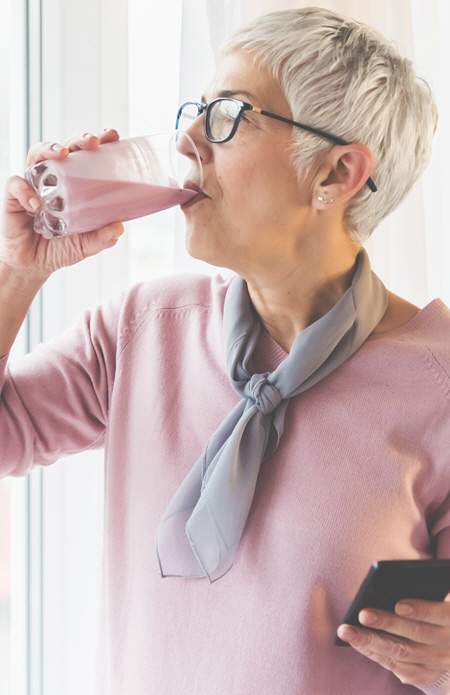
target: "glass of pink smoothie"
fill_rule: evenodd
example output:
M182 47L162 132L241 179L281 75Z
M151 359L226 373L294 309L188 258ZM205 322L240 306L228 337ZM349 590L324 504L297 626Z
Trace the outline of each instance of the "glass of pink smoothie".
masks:
M63 160L46 160L29 167L25 172L25 178L34 188L41 201L41 206L34 216L33 230L47 238L95 230L113 222L129 220L158 212L176 205L182 205L197 196L202 196L203 172L199 153L191 137L182 129L129 138L102 144L95 150L83 150L72 152Z

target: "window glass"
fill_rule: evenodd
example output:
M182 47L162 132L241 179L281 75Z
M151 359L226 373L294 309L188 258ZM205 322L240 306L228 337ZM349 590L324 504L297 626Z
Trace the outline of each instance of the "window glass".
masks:
M10 479L0 479L0 693L10 693L10 544ZM10 132L9 128L10 116L9 67L8 29L10 28L8 0L3 0L0 4L1 13L0 30L0 182L2 197L6 180L10 174L9 149Z

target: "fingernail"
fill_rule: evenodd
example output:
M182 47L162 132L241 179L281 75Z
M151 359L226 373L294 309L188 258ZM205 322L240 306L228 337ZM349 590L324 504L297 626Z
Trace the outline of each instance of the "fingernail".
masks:
M87 139L94 136L93 135L92 133L91 133L84 133L82 137Z
M338 630L338 636L342 639L347 640L345 641L350 641L356 638L357 634L357 632L352 628L347 626L343 627L341 626Z
M413 611L413 607L409 604L405 603L401 603L397 605L396 609L398 614L405 616L408 615L412 615Z
M123 226L119 227L114 223L110 225L111 229L111 238L117 239L123 234L125 230Z
M57 143L53 143L51 146L51 149L58 152L62 150L63 149L65 149Z
M40 206L40 204L38 199L34 197L33 197L28 200L29 204L32 209L35 210Z
M369 624L375 624L377 621L378 617L374 612L365 610L361 612L361 617L363 622Z

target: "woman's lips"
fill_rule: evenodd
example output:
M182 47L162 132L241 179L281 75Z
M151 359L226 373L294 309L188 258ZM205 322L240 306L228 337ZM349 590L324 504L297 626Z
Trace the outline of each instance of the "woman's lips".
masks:
M184 181L183 188L188 189L195 190L206 195L202 188L195 182L190 180Z
M203 193L203 195L209 195L200 186L197 182L192 179L186 179L186 180L183 184L183 188L189 188L194 191L198 191L199 193Z
M199 201L208 197L207 195L201 192L200 191L197 195L192 198L187 202L179 206L183 209L190 206Z
M196 182L190 180L184 181L183 188L186 189L193 190L198 192L198 195L197 195L184 204L179 207L183 208L187 207L204 198L209 197L201 188Z

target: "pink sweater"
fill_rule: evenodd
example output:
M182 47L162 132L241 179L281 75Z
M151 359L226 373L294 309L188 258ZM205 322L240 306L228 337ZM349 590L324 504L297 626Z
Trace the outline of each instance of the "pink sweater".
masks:
M103 613L97 694L115 695L393 695L450 693L450 670L439 686L422 690L401 683L395 675L350 647L334 646L335 631L373 560L450 557L450 309L437 297L405 325L385 335L371 336L344 364L306 392L291 399L280 446L272 458L262 464L254 499L233 568L218 581L160 576L155 549L155 531L169 500L200 454L208 438L239 400L226 374L222 326L223 302L231 276L184 273L136 284L93 310L86 310L77 324L8 367L6 354L0 361L0 475L26 475L34 465L50 465L62 455L100 447L105 447L106 498ZM287 354L265 331L254 364L254 371L273 370Z

